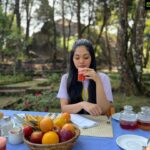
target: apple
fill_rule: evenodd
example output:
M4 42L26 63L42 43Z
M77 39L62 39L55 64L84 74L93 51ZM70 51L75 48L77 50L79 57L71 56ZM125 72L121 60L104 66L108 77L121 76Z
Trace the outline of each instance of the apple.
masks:
M33 131L30 138L30 142L40 144L42 143L42 139L43 135L42 131Z
M71 123L66 123L62 128L62 129L69 130L74 133L75 132L75 128L73 124Z
M28 126L24 126L23 129L24 137L28 139L31 135L33 131L32 127Z
M75 133L76 132L72 132L71 130L64 129L61 129L58 135L59 135L60 142L64 142L67 141L73 137L74 137Z

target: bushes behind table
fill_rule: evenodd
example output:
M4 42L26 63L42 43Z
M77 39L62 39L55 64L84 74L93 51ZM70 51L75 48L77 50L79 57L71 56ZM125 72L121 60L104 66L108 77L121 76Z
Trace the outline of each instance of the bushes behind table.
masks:
M15 83L26 81L28 81L32 79L32 77L31 76L27 76L23 74L11 75L4 75L0 74L0 85L3 85Z
M42 91L44 92L39 92L32 94L28 94L21 98L20 99L18 102L19 103L13 104L15 105L10 107L12 108L13 106L15 110L19 110L40 111L47 111L45 112L52 111L50 110L54 108L56 109L60 109L59 101L56 97L57 92L55 91L49 92L51 91Z
M55 85L60 83L61 75L57 73L53 73L52 75L47 76L48 80L38 84L38 86L48 86L52 84L56 84Z

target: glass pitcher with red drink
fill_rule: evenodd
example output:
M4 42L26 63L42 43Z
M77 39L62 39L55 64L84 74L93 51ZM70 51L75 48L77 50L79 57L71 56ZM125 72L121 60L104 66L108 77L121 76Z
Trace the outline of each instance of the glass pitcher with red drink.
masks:
M148 131L149 130L150 132L150 107L146 106L142 106L144 107L141 107L141 112L138 113L138 127L143 130L147 130Z
M120 117L120 125L123 129L127 129L132 130L137 129L138 125L137 124L137 114L133 111L133 107L130 105L125 105L124 108L125 109L121 112Z

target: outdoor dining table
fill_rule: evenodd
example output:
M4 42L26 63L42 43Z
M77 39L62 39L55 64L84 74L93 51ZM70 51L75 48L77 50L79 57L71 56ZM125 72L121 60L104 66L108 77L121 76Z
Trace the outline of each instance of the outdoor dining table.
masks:
M113 119L110 121L112 122L113 132L113 138L100 137L86 136L80 135L76 143L72 149L73 150L121 150L121 148L117 145L116 141L117 137L118 137L125 134L132 134L142 136L147 138L150 137L150 131L144 131L140 129L132 130L126 130L121 128L118 121ZM0 110L0 111L4 113L4 115L8 115L13 117L13 114L17 113L27 113L33 115L41 115L43 116L47 114L47 112L40 112L24 111L6 110ZM22 143L23 144L13 145L8 143L7 146L7 150L29 150L28 146L26 144Z

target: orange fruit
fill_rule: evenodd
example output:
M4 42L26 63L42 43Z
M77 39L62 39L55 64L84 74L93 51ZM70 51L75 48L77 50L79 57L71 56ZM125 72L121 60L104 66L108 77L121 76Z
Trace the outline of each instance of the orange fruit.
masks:
M40 128L42 132L47 132L51 130L52 130L53 126L53 122L51 118L46 116L46 117L43 118L40 122Z
M71 116L69 113L65 112L60 115L67 121L65 122L70 122Z
M58 126L59 128L63 128L62 127L66 122L66 120L62 117L61 116L57 117L57 118L53 120L54 126Z
M59 143L59 137L57 133L52 131L48 131L50 132L47 132L43 135L42 140L42 144L55 144Z

